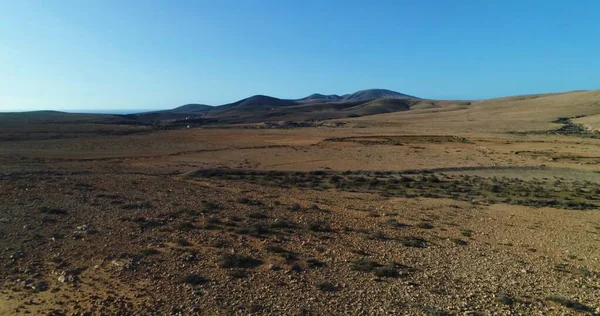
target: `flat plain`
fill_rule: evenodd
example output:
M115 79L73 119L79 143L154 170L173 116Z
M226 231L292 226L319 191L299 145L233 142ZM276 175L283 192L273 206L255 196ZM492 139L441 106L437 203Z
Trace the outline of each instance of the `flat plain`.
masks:
M140 315L469 315L600 314L600 90L559 94L535 95L468 102L446 101L424 106L424 101L409 110L357 117L336 118L304 127L299 125L231 124L163 129L123 124L109 116L64 116L53 113L0 116L0 314L93 315L97 314Z

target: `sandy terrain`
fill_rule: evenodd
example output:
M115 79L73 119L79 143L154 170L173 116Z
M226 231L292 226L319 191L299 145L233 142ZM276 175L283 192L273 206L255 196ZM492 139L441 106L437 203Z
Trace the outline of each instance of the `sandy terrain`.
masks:
M568 123L557 123L558 118L574 118L572 124L594 125L599 111L597 91L478 101L467 107L443 107L346 119L342 128L320 127L289 129L199 128L113 135L102 132L77 133L45 139L26 131L41 129L34 125L0 131L0 136L17 135L0 141L0 314L85 315L464 315L567 315L600 313L600 138L589 128L572 133L556 132Z

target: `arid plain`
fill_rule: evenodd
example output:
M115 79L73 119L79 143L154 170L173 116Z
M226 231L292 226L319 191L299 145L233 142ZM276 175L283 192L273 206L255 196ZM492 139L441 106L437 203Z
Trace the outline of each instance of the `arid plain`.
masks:
M0 314L94 315L98 314L137 315L483 315L600 314L600 90L546 95L535 95L468 102L421 102L407 111L321 121L313 126L288 128L262 124L195 126L164 130L94 121L94 116L40 121L28 116L0 116Z

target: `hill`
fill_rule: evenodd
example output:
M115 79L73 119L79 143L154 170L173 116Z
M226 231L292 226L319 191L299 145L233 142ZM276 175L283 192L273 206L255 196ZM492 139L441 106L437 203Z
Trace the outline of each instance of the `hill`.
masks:
M303 98L295 100L298 102L303 103L328 102L332 102L339 101L343 98L341 96L333 94L331 95L327 95L315 93Z
M213 107L208 105L200 104L187 104L175 108L169 111L176 113L205 113L212 109Z
M384 98L389 99L419 99L419 98L412 96L393 91L384 89L369 89L367 90L362 90L348 95L344 95L342 99L344 101L362 101L378 99Z

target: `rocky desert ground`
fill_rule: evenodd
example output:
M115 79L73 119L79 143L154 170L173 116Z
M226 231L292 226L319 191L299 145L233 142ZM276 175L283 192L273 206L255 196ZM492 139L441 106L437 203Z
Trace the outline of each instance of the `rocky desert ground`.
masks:
M384 114L330 120L315 124L251 124L152 130L141 127L89 122L38 121L13 117L6 118L0 126L0 315L579 315L600 314L600 124L600 92L593 91L460 102Z

